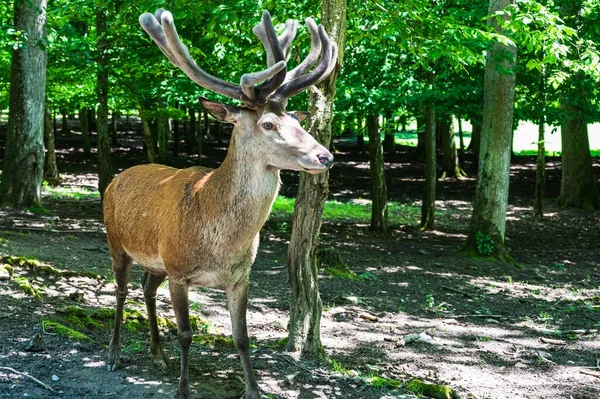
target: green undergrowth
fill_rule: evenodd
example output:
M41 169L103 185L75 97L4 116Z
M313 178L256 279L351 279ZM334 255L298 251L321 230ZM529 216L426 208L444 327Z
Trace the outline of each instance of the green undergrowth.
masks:
M18 276L13 278L13 282L18 289L27 295L33 297L37 299L41 299L43 294L43 288L31 282L27 277L22 276Z
M45 181L43 185L43 194L51 196L53 199L58 200L70 199L71 200L79 200L100 199L100 195L99 191L95 190L90 190L85 188L79 187L73 187L53 186L48 182Z
M328 359L329 368L334 372L352 378L358 378L365 384L372 388L378 389L397 390L401 390L415 394L421 397L440 399L458 399L459 397L455 391L451 387L441 384L427 383L419 379L414 378L407 381L383 376L377 374L378 367L366 365L370 369L365 373L346 368L341 362L334 359Z
M347 202L342 202L334 200L326 201L322 218L327 221L361 223L366 224L370 223L372 206L370 200L362 200L360 199ZM403 204L396 202L390 202L388 205L388 220L390 224L413 224L420 216L420 208L417 206ZM293 216L295 199L281 196L278 196L273 206L272 217L288 219Z

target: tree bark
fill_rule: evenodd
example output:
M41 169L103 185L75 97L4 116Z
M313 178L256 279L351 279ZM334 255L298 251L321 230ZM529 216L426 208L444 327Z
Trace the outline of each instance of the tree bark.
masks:
M454 129L452 115L444 115L438 120L437 130L441 140L442 151L443 175L445 178L456 177L460 178L466 176L466 174L462 169L460 165L456 146Z
M546 180L545 140L545 114L546 110L545 103L545 84L546 86L544 70L540 74L540 86L539 90L540 98L540 106L539 112L540 118L538 122L538 135L536 169L536 176L534 196L534 215L540 218L543 218L544 212L544 204Z
M416 149L415 156L418 161L424 161L425 157L425 136L426 122L424 114L420 114L422 115L417 116L416 120L417 124L417 144Z
M587 124L583 115L583 108L585 100L585 91L582 86L583 82L574 81L575 88L567 100L563 96L561 106L564 111L564 120L561 126L562 164L562 170L561 191L558 202L562 206L576 207L590 210L600 208L600 196L596 185L591 158Z
M114 147L119 147L120 145L118 141L118 113L114 110L111 114L111 146Z
M562 157L562 169L561 190L558 203L563 206L577 207L590 210L600 208L600 196L594 175L590 150L586 116L586 109L592 108L587 94L593 82L587 81L583 71L573 72L569 80L563 84L563 92L560 98L560 107L562 112L561 131ZM583 6L583 0L568 0L560 3L561 16L571 26L575 26L579 31L580 25L578 20ZM578 57L581 52L579 48L572 53Z
M43 178L44 158L44 114L47 54L46 45L46 0L14 1L14 25L16 29L25 33L23 46L13 50L12 56L8 130L6 142L4 165L0 183L0 205L16 208L41 205L41 187Z
M68 118L67 111L63 109L61 112L61 132L63 136L69 133L68 124Z
M111 165L111 153L108 123L108 54L109 43L107 37L106 18L106 11L102 8L96 8L96 27L98 52L97 65L97 76L96 91L98 102L96 118L99 177L99 191L103 199L104 191L110 183L113 177Z
M87 114L88 114L87 109L83 108L79 112L79 119L82 137L82 147L85 160L86 159L91 159L91 147L89 127L88 119Z
M495 43L487 54L484 88L484 104L477 185L469 233L463 250L476 255L493 257L503 261L512 262L504 243L509 184L515 85L515 73L501 73L499 69L514 71L517 53L516 47ZM512 4L513 0L490 0L490 16ZM499 32L501 28L490 18L493 28ZM484 248L484 243L490 244Z
M197 138L196 137L198 129L196 116L196 112L194 108L190 107L188 111L189 113L189 117L188 128L186 131L186 152L193 153L194 149L196 146L196 142Z
M367 118L367 127L369 138L369 153L371 177L371 193L372 203L371 224L370 226L371 230L382 232L387 230L388 215L387 198L387 188L384 165L381 137L379 129L379 120L378 115L369 115Z
M165 116L156 116L157 132L158 161L162 163L168 163L170 160L170 154L169 150L170 144L170 133L169 118Z
M146 148L148 161L153 164L156 160L156 147L153 135L148 121L144 115L142 110L140 110L139 113L141 119L144 141Z
M318 175L300 174L300 180L295 207L293 227L288 252L288 267L291 290L289 335L286 350L298 353L302 356L313 356L322 357L324 353L322 347L320 333L320 324L322 305L318 287L318 266L316 260L316 252L322 219L322 213L329 189L328 180L329 172ZM336 79L343 61L346 26L346 0L322 0L322 23L329 35L339 46L338 63L332 75L317 86L309 88L309 109L308 130L324 147L329 147L331 140L331 124L333 117L333 104L336 88Z
M481 144L481 140L482 120L479 118L472 118L471 121L472 129L471 136L471 140L467 149L473 154L474 160L474 165L478 168L480 150Z
M425 131L423 136L425 156L425 180L421 213L421 222L420 227L424 230L430 230L434 228L435 224L435 204L437 180L436 137L436 120L434 107L431 102L425 106ZM432 90L435 82L435 74L432 72L428 72L428 84Z
M45 109L44 128L44 142L46 150L44 166L44 179L53 184L58 183L59 175L56 161L55 144L55 140L52 125L52 118L50 110L46 105Z

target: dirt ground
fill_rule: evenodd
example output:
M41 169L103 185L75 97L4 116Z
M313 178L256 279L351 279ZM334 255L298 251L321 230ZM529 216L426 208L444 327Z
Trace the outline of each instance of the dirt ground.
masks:
M350 281L322 272L319 283L323 302L322 341L331 363L296 360L281 350L280 340L286 337L290 291L286 266L289 220L274 216L266 224L258 257L252 271L249 310L249 330L253 346L252 357L260 388L267 398L415 398L401 387L395 389L392 381L405 382L415 378L452 387L461 398L494 399L541 398L600 399L600 340L600 214L554 207L560 181L559 162L551 159L548 164L548 205L543 222L531 216L534 159L518 158L513 163L506 243L522 269L467 258L456 254L468 227L475 184L473 178L439 181L438 224L435 231L421 232L417 227L423 169L413 158L412 149L401 149L387 164L390 199L407 205L407 224L393 224L389 234L373 234L366 224L325 221L320 245L338 250L359 279ZM114 288L99 199L46 197L44 204L50 214L0 210L0 257L15 268L13 278L0 274L0 398L173 398L179 373L179 347L172 323L174 319L166 288L159 288L158 311L165 321L162 326L163 341L170 363L166 370L155 369L148 354L148 337L139 268L135 268L127 304L128 316L123 332L123 362L118 372L106 372L105 357L111 334L111 320L100 311L114 307ZM244 386L238 356L228 337L231 331L223 292L199 288L190 294L191 312L201 319L200 334L192 345L190 372L194 398L237 398L243 395ZM352 155L341 142L331 177L331 197L341 201L369 196L369 173L367 155ZM73 151L78 139L77 135L57 137L59 164L67 186L95 187L94 166ZM123 133L113 159L120 169L143 161L143 154L135 136ZM42 293L38 300L17 286L23 276ZM77 327L86 337L64 336L55 323ZM285 173L282 193L293 196L296 176ZM216 165L224 153L215 143L204 164ZM31 257L64 272L50 270L7 256ZM415 332L423 339L401 346L397 340ZM31 338L39 334L46 350L33 352ZM56 394L20 373L26 373L50 386ZM378 317L375 323L358 316L364 311ZM73 318L73 308L85 313ZM194 159L183 157L181 167ZM596 176L600 176L600 166L596 160Z

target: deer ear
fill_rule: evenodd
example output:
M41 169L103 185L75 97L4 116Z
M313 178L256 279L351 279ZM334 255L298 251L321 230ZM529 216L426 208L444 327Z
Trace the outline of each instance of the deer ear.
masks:
M299 121L300 122L304 121L310 114L309 112L297 111L289 111L289 113L295 115L296 117Z
M200 97L200 102L207 112L220 122L231 123L236 123L238 118L236 117L241 113L241 108L234 106L228 105L206 99L208 98Z

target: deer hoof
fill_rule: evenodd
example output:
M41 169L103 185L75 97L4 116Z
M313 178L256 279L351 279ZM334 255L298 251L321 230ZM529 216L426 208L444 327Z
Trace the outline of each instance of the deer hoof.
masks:
M111 372L115 371L120 365L120 357L121 353L120 349L115 350L111 347L109 350L106 366L108 371Z
M161 369L166 369L168 365L164 353L163 354L161 350L161 353L156 354L152 352L152 361L155 367L157 367Z

